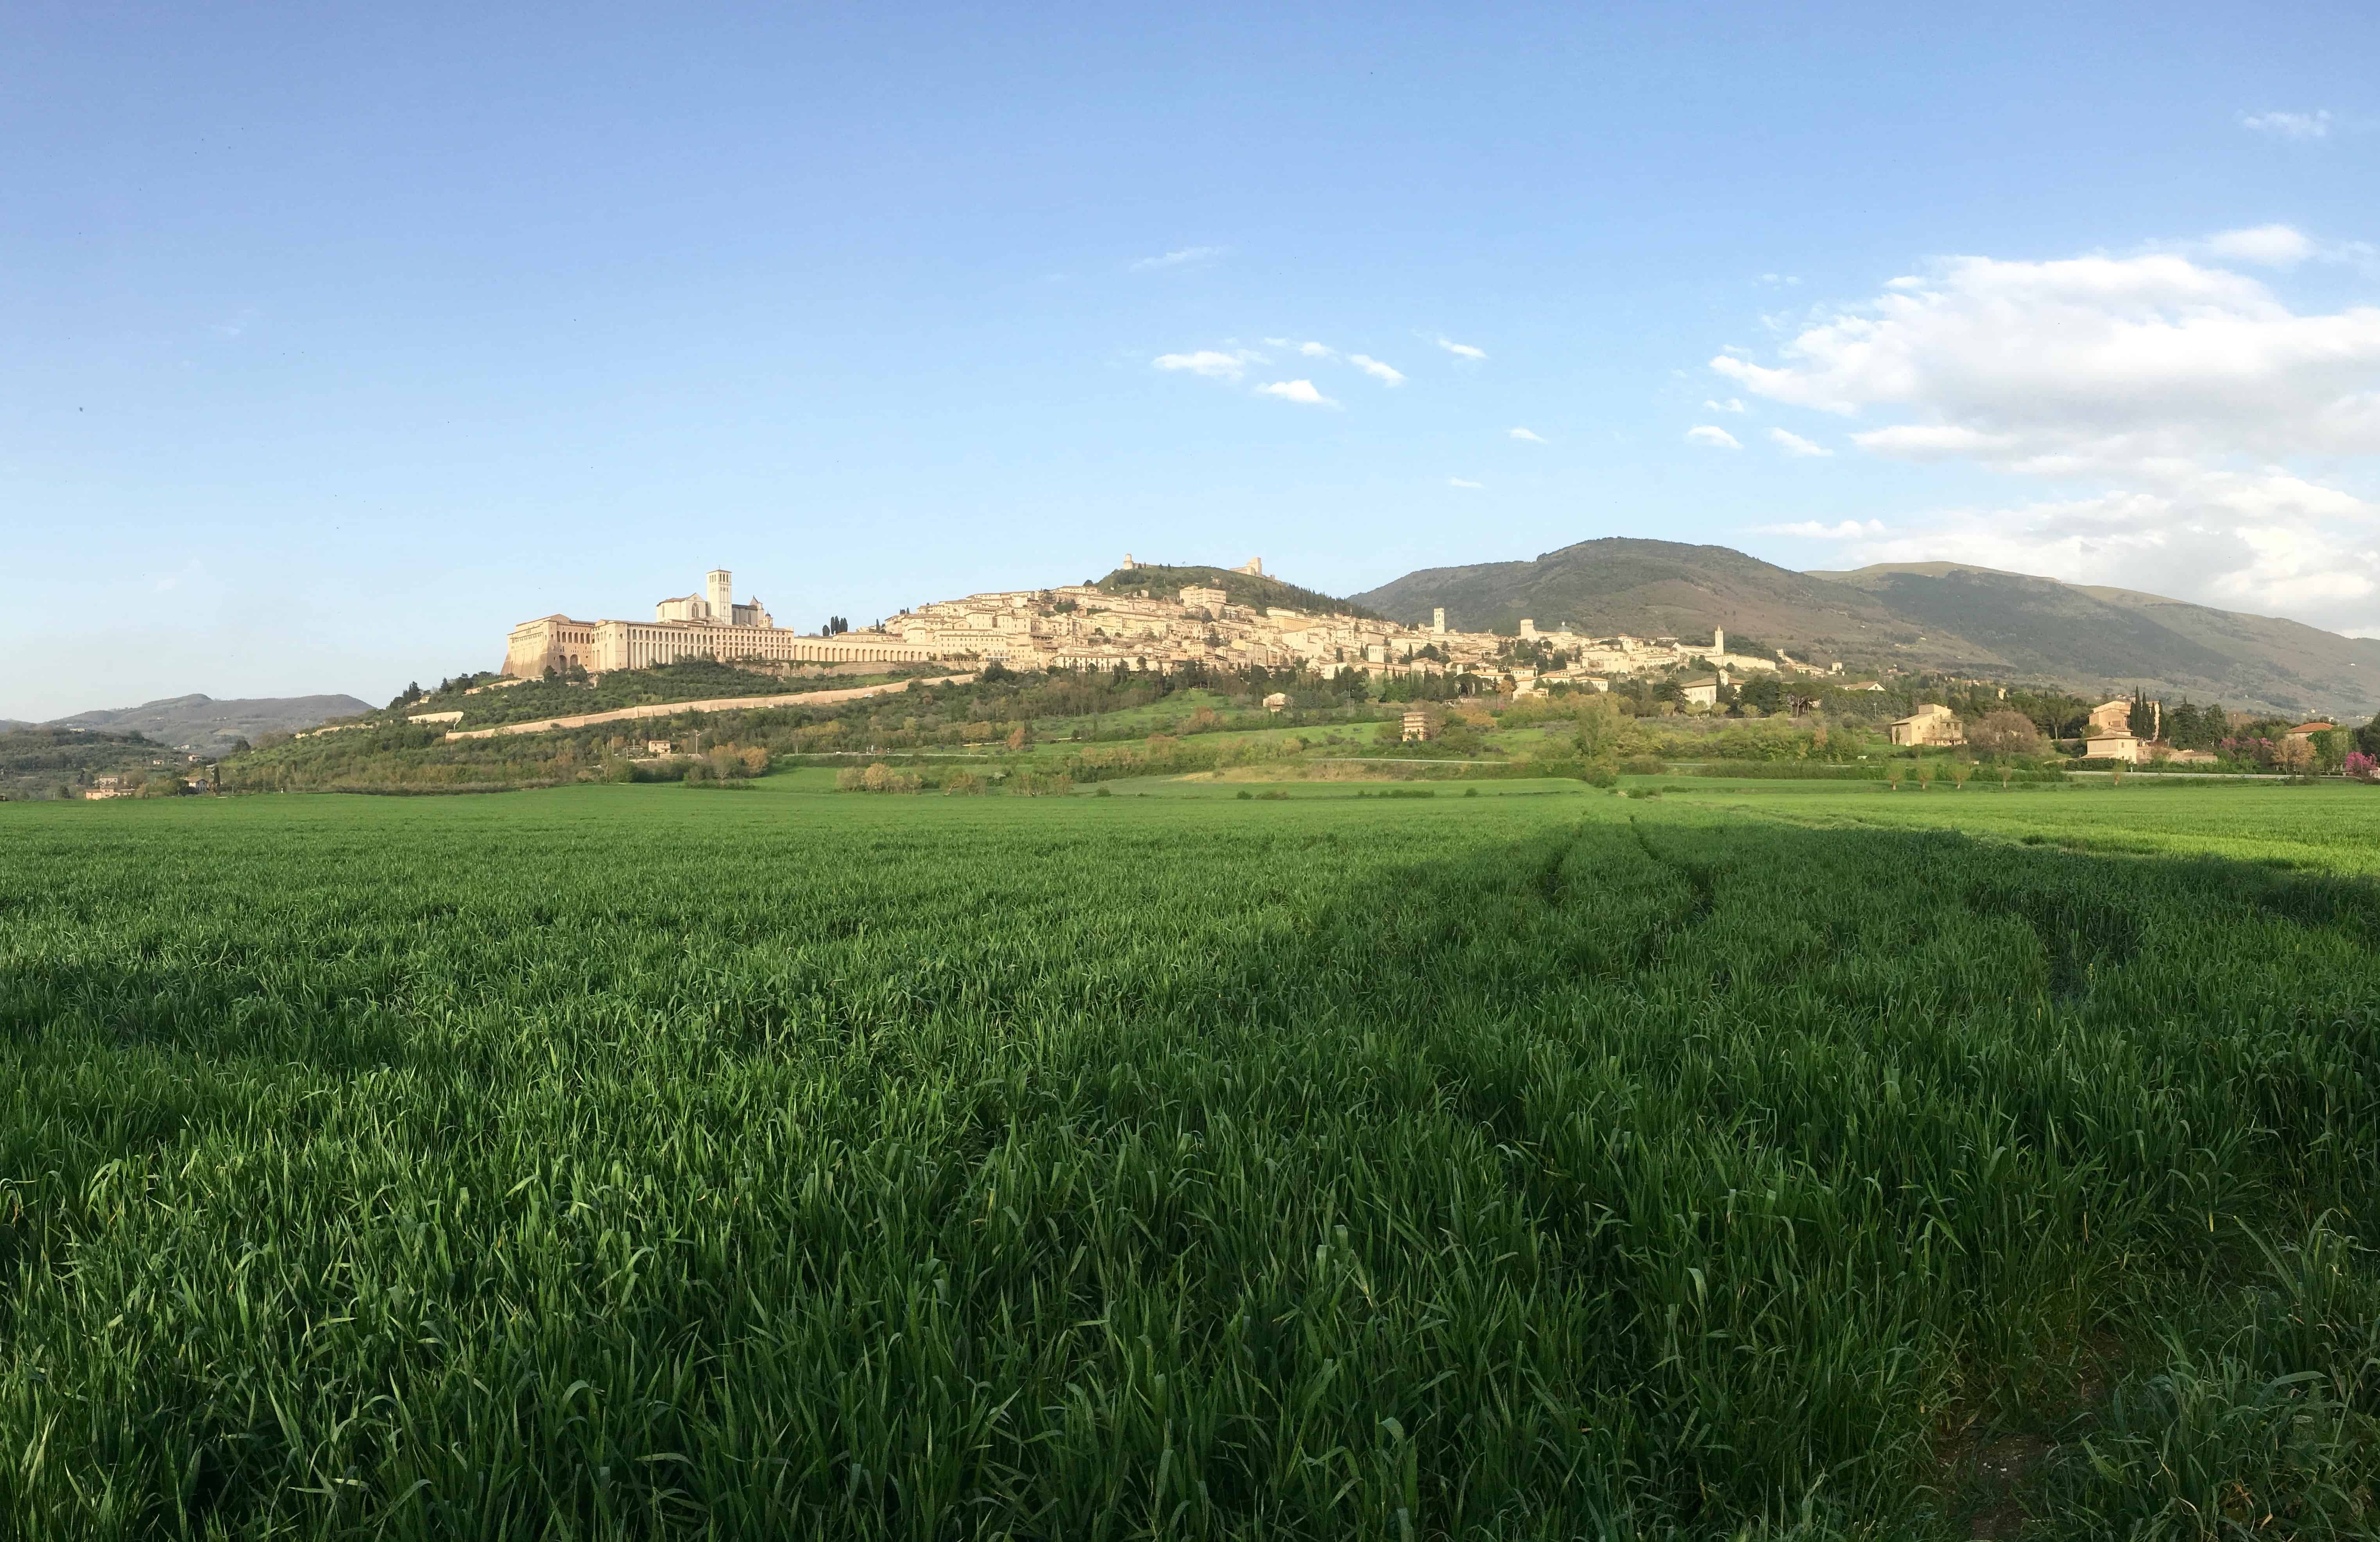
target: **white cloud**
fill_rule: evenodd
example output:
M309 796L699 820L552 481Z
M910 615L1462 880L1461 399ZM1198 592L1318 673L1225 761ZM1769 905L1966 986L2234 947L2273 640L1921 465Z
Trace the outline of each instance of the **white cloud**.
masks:
M1336 402L1319 393L1309 380L1299 379L1269 383L1256 388L1256 393L1305 405L1338 406Z
M1198 246L1175 249L1160 255L1138 260L1128 265L1132 271L1148 271L1181 267L1203 263L1224 254L1227 249L1217 246Z
M1798 285L1801 282L1799 276L1767 273L1758 275L1758 282L1766 285L1774 286L1790 286Z
M1790 455L1800 457L1819 457L1831 456L1834 452L1815 443L1780 428L1770 428L1767 437Z
M1226 352L1216 350L1198 350L1194 352L1160 355L1151 363L1159 370L1185 371L1209 378L1235 381L1243 377L1246 363L1262 361L1261 356L1246 350Z
M2334 125L2332 115L2325 109L2309 113L2279 111L2258 114L2242 114L2239 119L2242 127L2252 131L2271 134L2279 138L2297 140L2324 139L2329 135Z
M1451 487L1467 490L1480 490L1485 485L1478 481L1454 477L1449 477L1448 483Z
M1740 450L1742 446L1739 441L1725 430L1712 425L1698 425L1688 430L1684 437L1689 443L1732 450Z
M1802 521L1753 528L1755 533L1777 535L1813 540L1843 540L1884 536L1887 528L1878 520L1861 521L1847 519L1833 525L1828 525L1818 521Z
M2292 266L2316 254L2313 241L2289 225L2274 224L2220 233L2203 242L2204 249L2215 258L2283 268Z
M2334 627L2380 623L2380 508L2358 493L2319 482L2291 461L2380 454L2380 306L2300 313L2246 274L2174 250L2040 262L1955 258L1862 304L1821 315L1785 343L1774 366L1728 352L1709 361L1717 373L1774 401L1887 421L1851 435L1864 451L1912 462L1957 461L2059 484L2008 507L1952 510L1862 549L1862 561L1954 559L2167 592L2236 608L2289 613ZM2277 261L2298 248L2278 226L2200 242L2202 253L2225 244L2237 260Z
M1337 349L1318 341L1295 341L1283 337L1270 337L1263 340L1269 346L1289 350L1305 358L1345 362L1391 386L1402 383L1406 376L1390 365L1360 353L1342 355Z
M1738 398L1729 398L1723 401L1718 400L1706 400L1705 405L1706 409L1722 412L1740 414L1745 411L1744 404Z
M1548 443L1542 436L1524 427L1513 427L1508 431L1508 436L1512 440L1528 443L1543 444Z
M1452 341L1442 335L1436 337L1437 346L1451 354L1467 360L1477 361L1483 360L1488 357L1484 350L1475 346Z

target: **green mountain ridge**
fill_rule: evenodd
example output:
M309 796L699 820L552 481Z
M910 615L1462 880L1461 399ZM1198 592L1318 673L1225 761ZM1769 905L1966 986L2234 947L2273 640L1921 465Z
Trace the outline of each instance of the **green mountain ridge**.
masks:
M1856 570L1794 572L1725 547L1603 537L1526 560L1420 570L1352 598L1394 620L1418 624L1441 605L1458 628L1513 632L1524 616L1548 630L1566 624L1586 634L1694 637L1719 625L1821 665L1840 662L1847 673L1927 672L2042 683L2085 694L2147 692L2261 710L2362 719L2380 710L2380 639L2351 638L2285 619L2234 613L2155 595L1948 563L1882 565Z
M344 694L280 698L216 699L201 694L150 701L137 707L91 710L52 720L37 726L122 734L136 733L165 745L186 744L201 752L222 752L238 738L253 739L265 733L312 727L328 721L372 710L371 704Z

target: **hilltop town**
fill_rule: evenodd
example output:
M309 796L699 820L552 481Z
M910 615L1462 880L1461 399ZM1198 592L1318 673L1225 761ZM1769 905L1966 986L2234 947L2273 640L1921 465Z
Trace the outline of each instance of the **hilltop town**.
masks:
M917 605L861 632L828 628L811 635L776 626L759 600L735 601L731 570L712 569L702 592L659 601L652 622L584 621L557 614L521 624L508 635L504 673L512 677L646 667L701 657L734 662L999 664L1012 670L1087 669L1167 672L1187 667L1300 669L1331 679L1347 671L1372 675L1508 674L1524 696L1564 683L1575 688L1607 689L1613 677L1694 668L1710 673L1706 689L1745 672L1819 671L1782 654L1729 651L1724 629L1715 629L1708 642L1673 637L1590 636L1522 617L1513 635L1451 626L1441 606L1422 627L1402 625L1315 595L1305 605L1269 603L1232 593L1232 577L1265 578L1260 558L1231 570L1146 567L1129 554L1107 580L1038 589L991 591ZM1207 581L1172 582L1186 572Z

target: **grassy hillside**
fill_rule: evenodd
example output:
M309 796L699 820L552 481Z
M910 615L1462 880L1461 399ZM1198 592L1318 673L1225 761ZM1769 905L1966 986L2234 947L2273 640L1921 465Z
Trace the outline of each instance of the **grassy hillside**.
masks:
M238 739L253 741L267 734L302 729L371 710L370 704L347 695L321 695L297 698L218 699L198 694L152 701L133 708L91 710L54 721L50 726L138 734L168 746L186 744L200 753L221 754Z
M2128 690L2137 685L2166 698L2216 698L2300 715L2331 713L2360 721L2380 708L2380 640L2349 638L2292 621L2232 613L2120 589L2070 585L2055 580L1953 564L1880 565L1854 571L1813 575L1870 592L1900 616L1981 644L1981 657L2024 674L2085 687Z
M1532 560L1417 571L1354 598L1401 621L1426 621L1432 606L1446 606L1451 625L1512 632L1524 615L1548 628L1567 622L1584 632L1697 637L1718 625L1819 662L1839 660L1856 672L1889 669L2038 682L2089 695L2148 692L2299 716L2321 712L2360 722L2380 710L2380 640L2347 638L2296 623L2245 615L2119 589L2094 589L1953 564L1890 565L1847 572L1794 573L1727 548L1616 538L1582 542Z
M18 800L77 796L99 775L111 775L144 782L152 777L178 780L191 771L187 755L135 734L112 734L30 725L0 731L0 797Z
M1451 626L1512 633L1524 615L1548 629L1566 623L1593 635L1706 637L1715 625L1786 648L1797 656L1869 663L1893 657L1899 645L1916 642L1919 632L1862 591L1776 566L1728 548L1611 537L1581 542L1529 561L1421 570L1354 598L1401 621L1426 623L1433 607L1445 606Z
M8 1330L0 1350L0 1531L12 1537L1803 1537L2174 1536L2368 1536L2380 1440L2375 931L2380 792L2360 787L1392 800L888 799L808 793L772 779L735 798L635 785L436 801L287 797L0 808L0 1087ZM2330 873L2277 870L2263 839L2277 827L2340 859ZM1991 837L1858 822L1991 809ZM2139 828L2157 850L2059 849Z
M1358 601L1340 599L1266 576L1245 574L1213 566L1140 564L1130 569L1118 569L1097 581L1099 588L1120 594L1146 591L1168 598L1182 587L1195 585L1223 589L1230 603L1245 606L1282 607L1311 613L1339 613L1376 618L1379 613Z

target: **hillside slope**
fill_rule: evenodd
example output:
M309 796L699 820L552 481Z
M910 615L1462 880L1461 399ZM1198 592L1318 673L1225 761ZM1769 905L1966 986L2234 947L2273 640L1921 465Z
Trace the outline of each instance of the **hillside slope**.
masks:
M2380 709L2380 640L2351 638L2285 619L2234 613L2155 595L1951 564L1885 565L1816 576L1873 593L1895 613L1921 625L1973 638L2023 674L2114 689L2140 686L2162 696L2186 696L2298 714L2332 713L2361 720Z
M1848 572L1792 572L1728 548L1611 537L1580 543L1529 560L1417 571L1354 598L1398 621L1426 622L1431 607L1445 606L1451 625L1512 632L1524 615L1548 629L1566 623L1585 633L1692 637L1718 626L1818 662L1840 661L1852 673L1892 668L2033 681L2093 695L2133 690L2294 714L2334 713L2361 722L2380 709L2380 640L2350 638L2286 620L2240 614L2155 596L1952 564L1888 565Z
M133 708L92 710L54 720L43 726L139 735L165 745L187 745L202 752L221 751L237 738L254 739L264 733L310 727L331 720L370 711L370 704L343 693L285 698L214 699L201 693L148 702Z
M1589 634L1692 637L1718 627L1790 651L1871 665L1897 660L1901 650L1919 643L1921 631L1861 589L1776 566L1729 548L1610 537L1583 542L1526 561L1421 570L1354 598L1398 621L1426 623L1433 607L1445 607L1451 627L1513 632L1524 616L1548 629L1566 624ZM1972 651L1961 639L1953 639L1949 653Z
M1118 595L1144 591L1168 598L1183 587L1195 586L1220 589L1230 604L1247 606L1279 607L1315 613L1345 612L1374 618L1377 613L1366 605L1296 586L1268 575L1255 575L1208 565L1137 564L1129 569L1118 569L1096 581L1099 588Z

